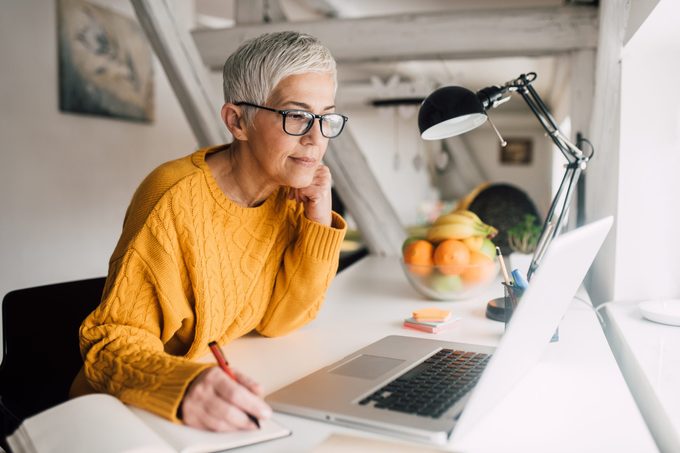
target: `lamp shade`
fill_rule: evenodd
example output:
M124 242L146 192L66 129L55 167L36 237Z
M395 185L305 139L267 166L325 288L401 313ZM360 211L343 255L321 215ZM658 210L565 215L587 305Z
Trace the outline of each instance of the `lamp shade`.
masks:
M462 134L483 124L488 119L483 106L476 94L465 88L457 86L449 86L440 88L431 93L422 103L419 111L418 122L421 137L426 140L437 140Z

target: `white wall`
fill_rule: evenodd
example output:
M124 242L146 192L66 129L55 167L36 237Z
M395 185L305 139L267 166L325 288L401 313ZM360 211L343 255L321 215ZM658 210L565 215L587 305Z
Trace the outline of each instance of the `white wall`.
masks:
M416 116L405 118L393 112L394 109L377 109L368 107L350 109L345 112L350 118L349 123L356 140L380 186L404 225L413 225L417 223L419 206L423 201L436 201L439 195L432 185L427 169L425 143L420 139ZM418 152L423 158L423 165L417 170L412 161ZM395 157L398 153L399 164L395 167Z
M437 201L438 194L425 164L419 169L414 168L413 159L419 153L425 159L427 155L426 146L437 146L422 140L419 135L415 108L412 116L395 114L393 108L355 108L344 111L350 118L351 127L357 141L380 185L404 225L415 225L419 219L419 207L424 201ZM505 137L530 137L533 141L533 159L531 165L501 165L499 161L499 142L490 125L485 125L464 135L488 181L510 183L526 191L544 216L550 201L552 149L539 124L529 113L513 110L512 113L492 112L495 123ZM398 153L399 166L395 166L395 157ZM522 103L522 99L516 99L517 103Z
M613 295L614 299L638 300L652 298L680 298L680 240L680 212L678 199L680 191L680 91L676 88L680 72L680 29L677 25L677 19L680 15L680 4L675 0L662 0L624 48L622 62L621 135L618 207L618 232L616 246L616 261Z
M416 117L403 117L391 114L388 109L365 108L348 111L353 131L359 145L387 197L394 206L404 225L414 224L418 218L418 207L423 201L436 199L437 193L425 164L419 171L415 169L412 162L417 152L426 158L428 143L420 139ZM553 156L551 145L544 135L543 130L530 113L521 111L503 112L501 107L492 113L495 123L505 137L529 137L534 141L533 159L530 165L502 165L499 161L499 142L489 124L465 134L465 138L488 181L510 183L526 191L544 216L551 199L550 187L551 183L550 168ZM400 163L399 167L395 169L394 160L398 152ZM522 99L516 99L517 103L522 103ZM456 177L447 174L443 177Z
M545 136L545 133L535 117L530 113L521 113L517 111L510 113L495 112L502 110L503 105L490 113L496 125L504 138L531 138L533 142L533 155L532 162L528 165L509 165L500 163L500 148L499 141L489 125L484 125L467 134L469 143L486 175L489 181L496 183L508 183L516 186L525 191L535 204L542 216L546 215L551 199L551 167L554 156L551 143ZM525 102L517 94L513 101L519 103Z
M105 275L109 257L119 236L124 213L133 191L145 175L159 163L193 152L195 140L159 64L154 63L155 89L155 120L151 125L105 118L62 113L58 109L58 90L56 1L32 0L9 0L2 3L0 19L0 151L2 155L0 175L0 295L18 288ZM129 2L122 0L98 1L134 17ZM181 2L180 11L191 11L191 2Z

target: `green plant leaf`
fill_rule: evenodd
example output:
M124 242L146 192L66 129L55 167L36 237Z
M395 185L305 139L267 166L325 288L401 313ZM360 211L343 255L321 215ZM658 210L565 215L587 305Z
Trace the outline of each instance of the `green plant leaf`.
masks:
M525 215L522 222L519 223L508 229L507 233L509 245L513 251L530 254L534 252L542 230L542 228L537 219L534 215Z

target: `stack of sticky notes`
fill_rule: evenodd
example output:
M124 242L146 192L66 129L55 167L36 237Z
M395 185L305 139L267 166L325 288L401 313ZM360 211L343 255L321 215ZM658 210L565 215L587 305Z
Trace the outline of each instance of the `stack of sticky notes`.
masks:
M404 327L426 332L431 333L438 333L450 329L455 321L459 319L452 316L450 311L437 308L426 308L412 312L412 316L404 320Z

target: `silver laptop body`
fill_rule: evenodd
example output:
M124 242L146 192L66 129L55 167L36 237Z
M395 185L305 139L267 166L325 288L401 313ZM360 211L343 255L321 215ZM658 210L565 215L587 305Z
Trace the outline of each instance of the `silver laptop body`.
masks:
M453 437L460 438L503 398L538 360L545 349L611 227L613 218L609 217L564 234L554 240L541 265L534 275L497 348L404 336L388 336L357 351L269 395L266 399L275 410L282 412L360 429L366 429L409 439L440 444L447 442ZM377 408L374 402L366 403L367 398L400 376L416 373L426 365L425 361L444 349L448 349L493 355L473 388L437 418Z

